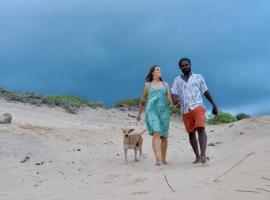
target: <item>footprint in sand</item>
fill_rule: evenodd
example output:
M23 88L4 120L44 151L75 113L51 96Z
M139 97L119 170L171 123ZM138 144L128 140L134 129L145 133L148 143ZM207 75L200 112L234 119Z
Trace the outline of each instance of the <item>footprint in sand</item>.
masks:
M113 184L113 181L120 176L117 174L109 174L105 179L107 180L103 181L103 183L108 184Z
M140 184L141 184L148 180L148 178L137 178L131 182L133 183L131 184L137 184L135 185Z
M129 194L133 195L140 195L149 194L151 192L149 191L140 191L131 193Z

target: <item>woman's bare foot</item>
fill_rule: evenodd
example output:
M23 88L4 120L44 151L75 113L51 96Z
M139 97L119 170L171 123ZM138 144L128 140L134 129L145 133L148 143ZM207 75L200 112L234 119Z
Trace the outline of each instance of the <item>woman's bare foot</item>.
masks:
M201 158L200 157L196 157L195 161L193 161L193 164L196 164L201 162Z
M165 160L162 160L162 164L166 165L167 164L169 163Z
M155 165L157 166L161 166L161 161L157 159Z

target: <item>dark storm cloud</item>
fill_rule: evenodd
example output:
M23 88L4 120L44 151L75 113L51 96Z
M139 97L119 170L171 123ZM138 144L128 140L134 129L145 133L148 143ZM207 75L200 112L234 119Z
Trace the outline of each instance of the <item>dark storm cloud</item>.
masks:
M187 56L192 59L192 65L194 73L201 73L205 76L208 86L220 107L237 109L245 105L254 105L260 102L270 99L270 86L268 82L270 58L269 54L270 42L268 38L270 31L268 24L270 3L266 1L229 1L223 2L213 1L138 1L134 2L124 1L88 1L84 0L70 1L39 1L35 0L21 1L1 1L0 24L1 28L0 37L1 46L0 51L0 85L14 90L27 91L32 90L46 94L63 93L80 96L92 100L102 100L111 104L119 99L127 97L137 97L141 95L145 75L149 67L154 64L160 64L162 68L164 77L170 84L179 72L177 64L180 57ZM270 112L269 106L266 112Z

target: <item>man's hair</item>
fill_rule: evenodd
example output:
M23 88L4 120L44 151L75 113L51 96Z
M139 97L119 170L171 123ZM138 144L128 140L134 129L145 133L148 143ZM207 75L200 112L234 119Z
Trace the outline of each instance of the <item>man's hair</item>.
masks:
M179 67L180 68L181 68L181 64L183 61L187 61L189 64L190 66L191 64L191 62L189 58L185 57L183 58L181 58L178 63Z

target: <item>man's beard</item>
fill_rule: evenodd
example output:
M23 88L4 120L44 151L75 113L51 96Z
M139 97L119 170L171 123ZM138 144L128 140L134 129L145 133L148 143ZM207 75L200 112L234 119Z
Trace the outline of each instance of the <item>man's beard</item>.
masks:
M191 70L191 68L185 68L181 70L184 75L186 75L190 74Z

